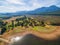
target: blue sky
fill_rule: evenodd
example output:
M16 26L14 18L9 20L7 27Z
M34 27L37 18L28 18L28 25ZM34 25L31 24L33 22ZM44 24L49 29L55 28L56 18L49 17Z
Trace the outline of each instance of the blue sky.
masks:
M37 9L35 8L47 7L53 5L59 6L60 8L60 0L0 0L0 12L10 12L23 11L28 10L26 11Z

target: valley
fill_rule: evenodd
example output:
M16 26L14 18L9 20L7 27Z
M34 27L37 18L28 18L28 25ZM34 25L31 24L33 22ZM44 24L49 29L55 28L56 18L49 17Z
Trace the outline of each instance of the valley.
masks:
M32 34L38 37L42 38L46 40L55 40L59 38L60 34L59 31L60 33L60 23L59 19L60 21L60 16L42 16L36 15L38 16L31 15L33 16L29 15L23 15L25 16L20 16L12 17L8 19L1 19L0 26L1 32L1 36L6 39L10 40L10 38L17 36L15 35L19 36L28 34ZM2 26L1 27L1 25L2 25ZM5 38L5 36L6 36L6 37Z

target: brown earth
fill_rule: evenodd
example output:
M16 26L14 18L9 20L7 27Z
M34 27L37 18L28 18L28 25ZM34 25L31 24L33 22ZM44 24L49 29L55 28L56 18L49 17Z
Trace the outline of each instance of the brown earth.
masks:
M0 37L0 38L7 39L6 42L8 39L10 43L10 39L17 36L23 36L27 34L32 34L38 37L42 38L46 40L54 40L59 38L60 34L60 26L56 26L56 27L55 31L54 31L50 33L45 33L37 31L31 30L24 30L21 32L11 35L10 35L7 33L1 36ZM12 29L11 31L8 32L11 33L12 33ZM1 44L0 45L4 44L3 45L6 43L3 43Z
M11 35L6 34L2 36L4 37L8 39L9 39L16 36L20 36L28 34L32 34L41 38L43 38L47 40L57 39L60 35L60 26L56 26L56 28L54 32L48 33L38 32L40 31L28 30L22 31L22 32ZM10 32L12 32L11 30Z

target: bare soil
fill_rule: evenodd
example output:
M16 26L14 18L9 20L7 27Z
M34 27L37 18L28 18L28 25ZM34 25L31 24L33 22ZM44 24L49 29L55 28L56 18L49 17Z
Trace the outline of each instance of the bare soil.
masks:
M12 35L6 34L2 36L5 37L7 39L9 39L16 36L20 36L28 34L32 34L41 38L43 38L47 40L51 40L56 39L60 36L60 26L56 26L56 28L54 32L49 33L45 33L37 31L31 30L26 30ZM10 32L12 32L11 30Z

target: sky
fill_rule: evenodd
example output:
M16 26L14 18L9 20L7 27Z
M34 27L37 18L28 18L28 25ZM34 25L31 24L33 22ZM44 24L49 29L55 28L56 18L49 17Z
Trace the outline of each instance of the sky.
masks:
M23 11L28 11L32 10L43 7L48 7L52 5L56 5L56 6L60 7L60 0L0 0L0 12L10 12Z

